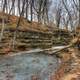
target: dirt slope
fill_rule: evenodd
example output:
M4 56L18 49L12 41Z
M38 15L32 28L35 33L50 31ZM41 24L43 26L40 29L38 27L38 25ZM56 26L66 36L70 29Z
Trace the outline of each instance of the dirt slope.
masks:
M49 29L47 25L42 25L44 24L39 23L32 21L34 22L27 21L25 18L21 17L21 19L19 29L20 30L26 31L27 30L37 31L44 32L49 32L50 29ZM10 29L8 28L12 29L15 29L16 27L16 25L18 21L19 17L18 16L10 15L9 15L5 13L0 13L0 26L2 22L3 17L4 18L6 25L6 27L4 27Z

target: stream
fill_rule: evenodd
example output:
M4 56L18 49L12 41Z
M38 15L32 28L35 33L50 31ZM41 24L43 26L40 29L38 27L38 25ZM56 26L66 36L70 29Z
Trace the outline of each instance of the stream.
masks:
M8 57L4 58L0 57L0 80L31 80L32 76L38 76L36 77L40 78L40 80L49 80L50 75L55 72L59 65L60 64L58 60L55 56L47 55L41 52L42 53L34 53L24 54Z

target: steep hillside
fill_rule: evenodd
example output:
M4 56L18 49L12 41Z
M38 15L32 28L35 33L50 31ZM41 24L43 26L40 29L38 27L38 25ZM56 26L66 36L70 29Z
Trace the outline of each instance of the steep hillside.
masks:
M51 48L52 46L59 45L65 45L69 44L70 40L72 37L70 34L71 33L65 30L54 28L54 25L53 27L41 24L41 23L27 21L25 18L21 17L20 23L18 29L18 33L16 34L16 38L14 46L15 46L15 51L22 50L22 51L32 48ZM16 26L18 22L19 18L18 16L10 15L4 13L0 13L0 29L2 29L3 19L4 21L5 26L4 31L2 37L1 43L0 46L0 52L3 53L1 52L5 53L9 51L6 51L6 49L10 49L10 51L13 45L14 35L14 31L16 30Z
M32 31L30 30L35 31L44 32L48 32L49 30L49 28L47 26L40 23L27 21L25 18L21 17L21 19L20 24L18 29L24 31L28 30ZM0 13L0 26L2 22L3 17L5 21L6 26L5 24L5 29L11 29L15 30L16 29L16 25L19 19L19 17L18 16L10 15L9 15L5 13Z

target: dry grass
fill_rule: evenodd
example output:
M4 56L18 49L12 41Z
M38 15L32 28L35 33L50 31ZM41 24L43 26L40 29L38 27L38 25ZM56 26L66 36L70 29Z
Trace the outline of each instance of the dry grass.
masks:
M29 30L36 31L45 32L49 32L49 28L47 27L45 26L47 25L44 25L40 23L40 24L36 22L31 22L26 20L25 18L21 17L20 25L19 26L19 30L23 30L24 31ZM9 15L5 13L0 13L0 23L3 17L4 18L6 23L6 28L13 29L17 28L16 27L16 25L18 21L19 17L18 16L10 15Z

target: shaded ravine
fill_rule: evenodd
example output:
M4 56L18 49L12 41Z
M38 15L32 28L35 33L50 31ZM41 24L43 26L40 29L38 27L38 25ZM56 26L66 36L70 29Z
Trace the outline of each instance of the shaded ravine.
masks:
M39 80L49 80L49 78L51 74L51 73L55 72L59 65L58 59L54 56L47 55L41 52L42 53L36 53L24 54L13 56L9 57L11 56L7 57L4 58L0 57L0 80L31 80L32 76L37 76L37 77L41 79Z

